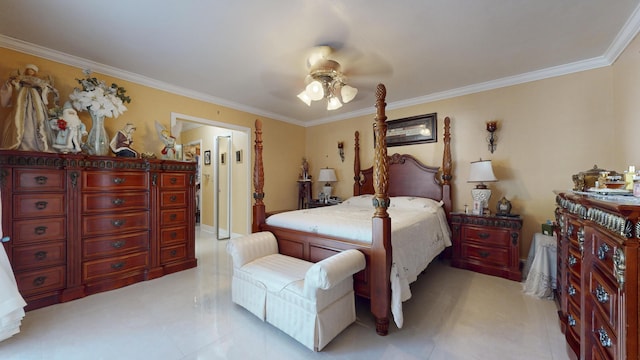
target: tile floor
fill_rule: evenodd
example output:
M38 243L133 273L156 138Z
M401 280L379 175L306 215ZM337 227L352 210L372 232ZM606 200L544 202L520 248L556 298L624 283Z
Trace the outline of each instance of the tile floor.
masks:
M160 360L223 359L420 359L446 360L466 359L515 359L556 360L567 359L563 336L560 331L553 301L538 299L522 294L520 283L450 267L445 262L434 261L412 286L413 298L404 303L405 325L401 330L391 324L389 336L381 337L375 334L373 318L368 311L366 301L358 299L356 303L358 320L339 335L321 353L314 353L230 301L230 285L231 265L225 250L226 242L215 240L213 234L203 232L197 236L198 267L150 281L29 312L23 321L20 333L0 343L0 360L59 359L149 359Z

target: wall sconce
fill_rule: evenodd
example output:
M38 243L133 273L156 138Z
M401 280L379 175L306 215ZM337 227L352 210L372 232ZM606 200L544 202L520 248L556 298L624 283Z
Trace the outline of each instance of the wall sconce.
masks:
M342 141L338 142L338 148L340 157L342 162L344 162L344 143L345 142Z
M497 144L497 140L498 138L494 134L497 129L497 121L490 121L486 123L486 129L489 133L489 135L487 138L489 151L492 153L495 151Z

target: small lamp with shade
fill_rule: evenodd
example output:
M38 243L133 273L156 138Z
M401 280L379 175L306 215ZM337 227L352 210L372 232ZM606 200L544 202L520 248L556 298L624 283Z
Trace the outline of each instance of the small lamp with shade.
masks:
M326 183L323 187L323 193L325 196L325 201L329 199L332 193L332 189L331 182L337 181L337 176L336 178L335 170L331 168L320 169L319 175L317 181Z
M471 190L473 201L474 199L473 213L479 215L483 214L484 210L488 208L488 203L491 196L491 190L483 183L490 182L494 182L498 181L493 172L491 160L483 160L481 159L478 161L471 162L469 177L468 182L473 182L478 183L475 188Z

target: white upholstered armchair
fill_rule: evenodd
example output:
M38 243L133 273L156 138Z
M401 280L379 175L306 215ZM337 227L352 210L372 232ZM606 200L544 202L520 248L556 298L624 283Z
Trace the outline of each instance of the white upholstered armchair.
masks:
M269 232L262 232L229 240L227 250L233 259L232 301L242 306L260 318L270 323L314 351L320 351L337 335L356 319L353 286L353 274L365 268L365 259L363 254L356 250L346 250L314 264L303 260L279 254L277 242L273 234Z

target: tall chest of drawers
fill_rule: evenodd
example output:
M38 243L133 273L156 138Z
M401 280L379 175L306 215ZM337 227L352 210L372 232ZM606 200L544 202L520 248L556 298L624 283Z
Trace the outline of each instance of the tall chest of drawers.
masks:
M19 289L28 304L28 310L124 286L196 266L195 251L195 192L194 188L195 164L182 162L138 159L7 151L0 151L0 187L2 194L4 245L15 273ZM170 189L179 195L179 210L182 228L173 243L173 247L180 247L180 256L174 257L171 268L164 266L159 252L163 245L160 228L162 211L157 210L163 202L159 180L167 175L180 178Z
M556 217L560 226L558 237L559 244L558 273L558 297L560 322L573 354L579 359L638 359L639 353L638 308L640 304L638 297L638 243L640 239L640 203L633 198L607 197L597 197L571 193L558 193Z

